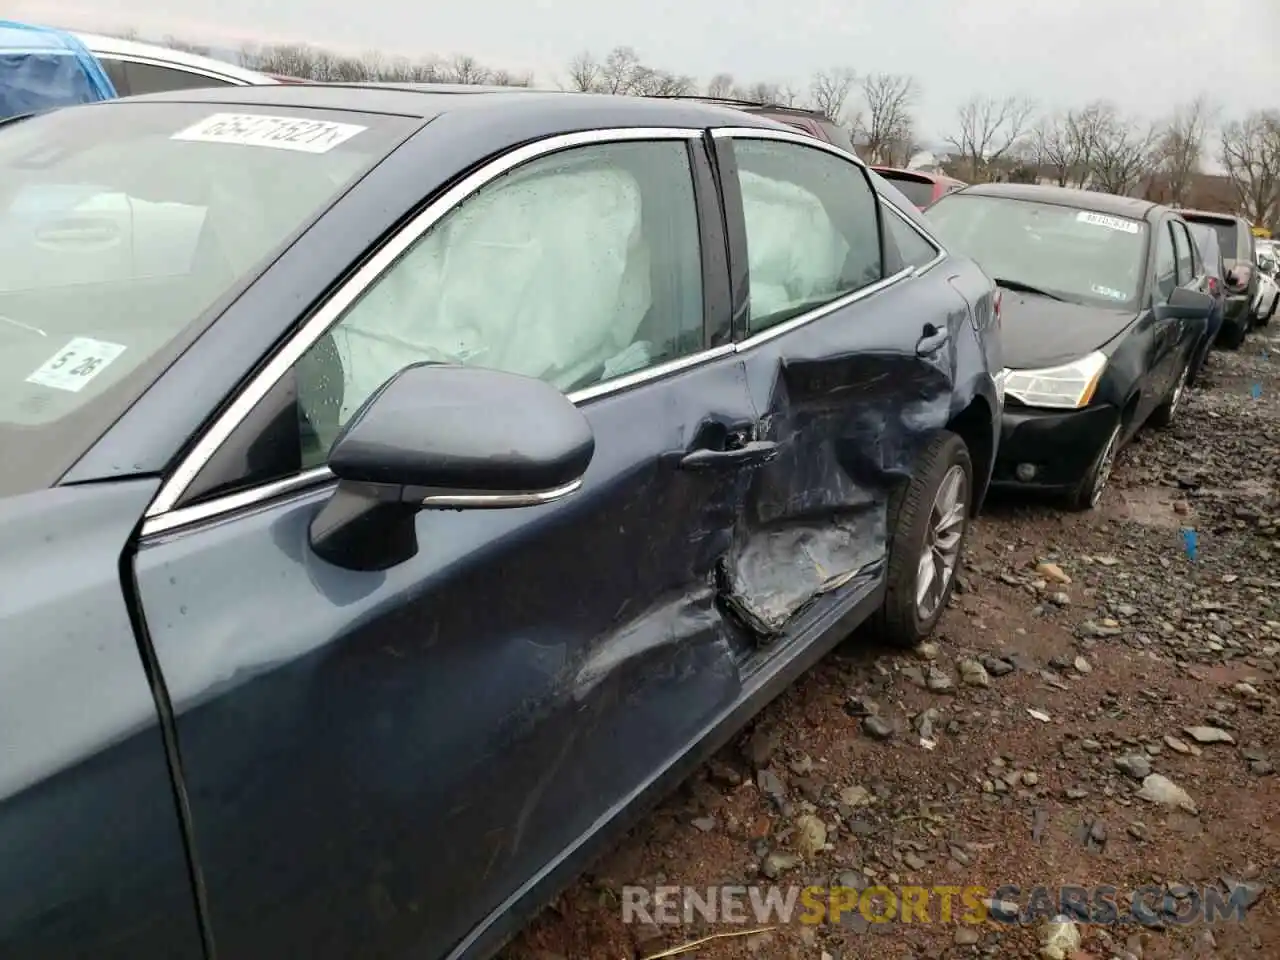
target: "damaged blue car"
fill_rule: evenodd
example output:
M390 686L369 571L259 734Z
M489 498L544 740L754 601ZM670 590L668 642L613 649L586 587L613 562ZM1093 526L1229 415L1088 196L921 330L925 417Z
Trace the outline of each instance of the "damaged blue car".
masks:
M996 288L972 261L949 253L905 199L847 152L765 119L701 103L585 95L302 84L184 91L65 109L0 125L0 924L0 956L64 959L486 958L642 813L810 665L859 626L894 643L913 644L932 629L946 604L968 527L990 478L1002 405Z

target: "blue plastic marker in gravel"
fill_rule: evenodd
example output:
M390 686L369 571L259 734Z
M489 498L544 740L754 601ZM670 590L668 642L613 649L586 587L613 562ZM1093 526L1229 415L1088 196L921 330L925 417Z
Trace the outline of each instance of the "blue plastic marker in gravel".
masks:
M1189 560L1193 563L1197 561L1198 549L1198 535L1196 530L1191 528L1181 528L1181 535L1184 548Z
M1256 400L1260 398L1262 390L1261 383L1254 383L1251 389L1251 397Z

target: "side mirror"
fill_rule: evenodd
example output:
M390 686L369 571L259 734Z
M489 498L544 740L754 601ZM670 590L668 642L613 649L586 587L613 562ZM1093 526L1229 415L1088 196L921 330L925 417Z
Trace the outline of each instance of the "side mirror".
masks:
M1215 304L1214 298L1206 293L1186 287L1176 287L1167 302L1159 311L1163 316L1181 319L1186 318L1192 319L1209 315Z
M485 369L426 363L407 367L385 383L352 417L329 449L328 468L340 480L338 488L310 525L310 544L317 555L331 563L351 570L374 571L388 569L417 554L415 515L422 509L495 509L533 506L553 502L578 490L594 452L594 438L585 416L564 394L541 380Z

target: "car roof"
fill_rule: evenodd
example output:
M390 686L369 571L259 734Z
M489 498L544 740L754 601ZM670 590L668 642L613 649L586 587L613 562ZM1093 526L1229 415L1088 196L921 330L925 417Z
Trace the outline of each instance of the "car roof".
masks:
M95 34L77 32L73 35L78 39L94 54L161 62L203 73L211 73L245 84L262 84L273 85L280 82L265 74L247 69L225 61L162 46Z
M1140 219L1152 219L1167 208L1149 201L1106 193L1045 185L998 183L982 183L968 186L950 195L975 195L999 197L1024 201L1052 204L1109 215Z
M505 114L525 115L533 107L545 112L550 124L588 114L598 115L607 108L610 125L703 127L732 126L795 131L768 117L692 100L639 97L456 84L370 83L308 83L186 89L131 97L130 102L177 102L274 107L293 107L389 114L431 120L446 113L475 110L492 111L498 121Z

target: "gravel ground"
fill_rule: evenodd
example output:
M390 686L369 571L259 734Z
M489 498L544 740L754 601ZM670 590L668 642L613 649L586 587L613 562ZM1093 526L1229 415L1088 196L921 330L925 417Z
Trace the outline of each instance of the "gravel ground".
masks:
M705 960L1011 957L1140 958L1280 956L1280 783L1273 774L1278 719L1275 664L1280 661L1280 488L1280 364L1266 330L1237 353L1218 352L1170 431L1146 431L1122 455L1100 508L1073 516L1045 506L995 501L971 533L963 577L932 643L907 653L846 644L766 709L739 742L698 773L508 948L504 960L629 960L649 957L713 933L734 932L677 955ZM1156 926L1067 925L1062 947L1046 947L1044 921L1019 924L869 923L855 914L836 926L786 925L752 935L733 925L624 926L618 898L623 885L762 884L773 875L780 884L1019 886L1112 884L1124 891L1153 883L1184 897L1179 885L1236 889L1248 906L1245 922ZM1182 531L1197 531L1197 558L1190 560Z

